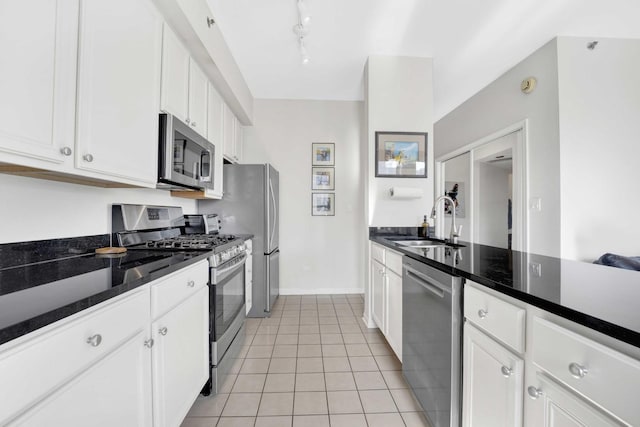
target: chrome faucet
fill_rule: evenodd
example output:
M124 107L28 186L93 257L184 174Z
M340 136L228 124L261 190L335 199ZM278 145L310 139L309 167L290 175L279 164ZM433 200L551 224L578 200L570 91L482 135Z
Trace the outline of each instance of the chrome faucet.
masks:
M451 205L452 213L452 221L449 239L449 243L457 244L462 230L462 225L456 228L455 205L455 201L449 196L444 195L437 198L434 202L430 217L435 220L436 216L436 209L440 201L444 200L448 200Z

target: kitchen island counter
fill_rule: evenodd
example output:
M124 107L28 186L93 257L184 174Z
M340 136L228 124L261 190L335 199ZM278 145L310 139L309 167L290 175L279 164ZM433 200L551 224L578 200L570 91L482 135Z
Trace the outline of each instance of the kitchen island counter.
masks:
M640 348L640 272L510 250L466 242L460 242L462 246L458 248L447 247L413 248L392 242L393 240L416 239L410 232L416 228L370 228L370 240L452 275L460 276L537 307L588 327L609 336Z

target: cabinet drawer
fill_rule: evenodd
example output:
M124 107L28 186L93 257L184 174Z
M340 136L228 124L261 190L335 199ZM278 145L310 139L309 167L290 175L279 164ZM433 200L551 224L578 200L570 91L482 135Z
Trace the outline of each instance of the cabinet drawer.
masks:
M387 249L385 254L386 260L385 266L399 275L402 276L402 255L391 250Z
M383 246L373 243L371 245L371 258L379 262L384 265L385 263L385 249Z
M0 424L4 425L4 421L29 405L39 400L53 389L58 387L108 354L120 345L128 338L149 327L149 299L148 288L141 291L115 302L107 302L105 306L70 321L60 320L60 326L0 353L0 396L3 396L0 408Z
M533 363L553 377L631 425L640 425L640 411L638 407L638 394L640 390L640 362L589 339L543 319L535 317L533 321L532 343Z
M474 287L466 285L464 291L464 313L466 318L476 326L518 352L523 353L525 349L525 324L526 314L525 309L515 306L507 302L486 293Z
M176 272L164 278L153 283L151 287L151 315L154 319L168 311L198 291L203 286L207 285L209 277L209 262L205 260Z

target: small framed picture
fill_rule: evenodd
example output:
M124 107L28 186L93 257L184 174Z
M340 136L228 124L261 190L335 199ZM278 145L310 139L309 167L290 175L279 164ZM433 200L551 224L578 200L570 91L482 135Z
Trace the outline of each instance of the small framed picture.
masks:
M312 166L335 166L334 152L335 148L335 143L312 143Z
M312 193L312 216L335 216L335 193Z
M407 132L377 132L375 134L375 177L419 178L427 178L427 133Z
M312 190L335 190L335 184L334 180L335 168L331 167L312 167Z

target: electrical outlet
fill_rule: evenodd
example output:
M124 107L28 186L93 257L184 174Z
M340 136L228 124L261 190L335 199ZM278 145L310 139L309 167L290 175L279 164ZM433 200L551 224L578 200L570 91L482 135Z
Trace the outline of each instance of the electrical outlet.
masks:
M529 265L530 276L534 278L540 278L542 275L542 267L540 263L536 263L532 262Z

